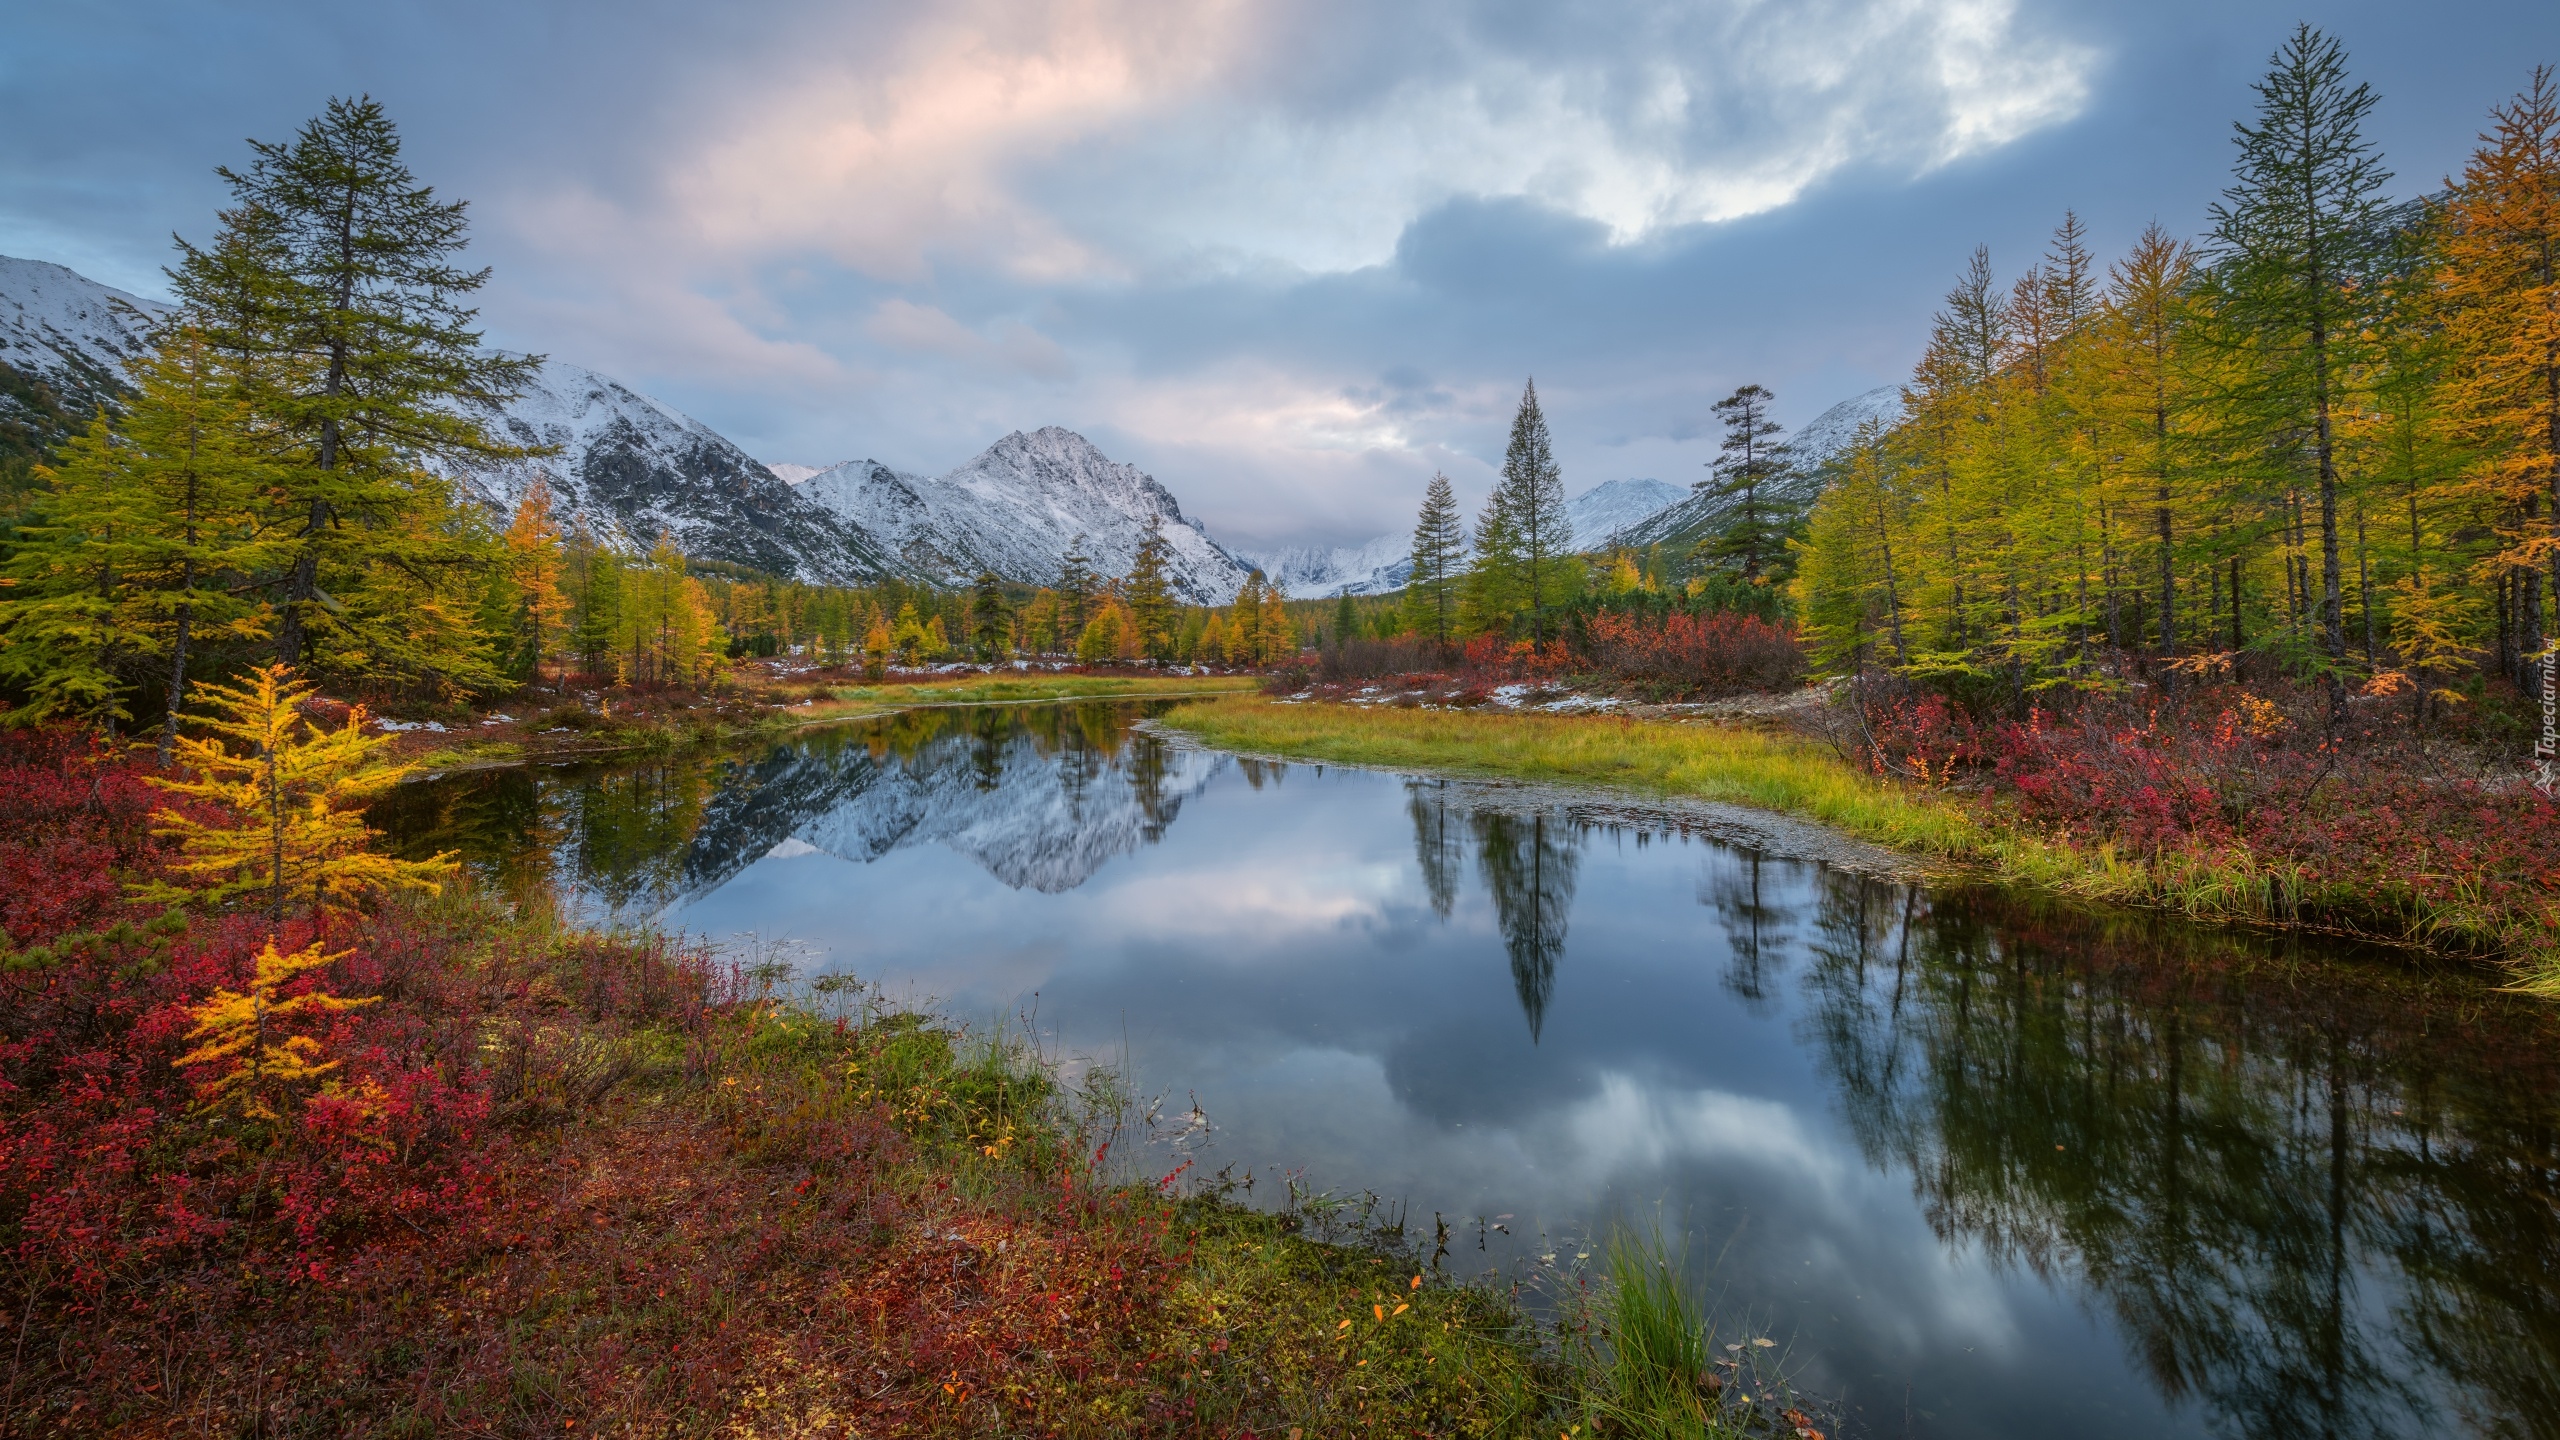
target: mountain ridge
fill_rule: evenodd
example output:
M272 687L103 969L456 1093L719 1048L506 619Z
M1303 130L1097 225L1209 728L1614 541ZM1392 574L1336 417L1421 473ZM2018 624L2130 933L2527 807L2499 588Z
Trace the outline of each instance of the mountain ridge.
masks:
M112 409L130 389L125 367L148 351L154 334L175 312L173 307L97 282L53 262L0 256L0 454L37 454L84 427L101 408Z
M1111 460L1086 438L1060 426L1008 433L977 456L937 478L907 474L870 459L842 463L799 482L797 492L872 537L909 572L946 583L965 584L984 568L1019 584L1054 582L1069 548L1082 538L1089 563L1101 575L1127 574L1147 521L1159 523L1169 550L1169 580L1176 595L1192 603L1224 603L1240 589L1249 569L1186 514L1168 489L1137 466Z

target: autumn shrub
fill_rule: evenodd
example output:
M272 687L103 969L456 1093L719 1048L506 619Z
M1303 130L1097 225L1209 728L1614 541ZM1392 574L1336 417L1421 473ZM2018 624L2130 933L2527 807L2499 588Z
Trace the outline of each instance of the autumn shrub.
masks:
M395 1006L313 1004L316 965L259 987L258 958L274 933L258 916L188 914L129 899L132 882L167 878L171 854L150 832L166 802L143 783L143 772L101 743L54 731L0 738L0 871L9 878L7 966L0 979L0 1237L42 1293L93 1306L220 1258L216 1287L325 1277L343 1258L344 1246L383 1225L472 1208L476 1181L462 1159L476 1144L484 1106L448 1036ZM289 1110L225 1104L230 1086L182 1063L205 1049L204 996L266 994L267 1049L326 1056L327 1089ZM282 935L288 951L310 942L309 921L290 921Z
M2220 907L2379 935L2414 936L2525 959L2548 955L2560 930L2560 807L2522 783L2457 771L2413 740L2378 701L2357 700L2333 727L2327 697L2315 687L2230 681L2161 691L2057 693L2029 705L2023 718L1976 717L1937 693L1886 687L1868 694L1851 734L1867 768L1917 783L1975 791L2038 831L2144 861L2175 885L2247 889L2216 901Z
M1404 635L1386 639L1362 638L1342 641L1318 651L1314 672L1317 679L1329 683L1437 673L1449 669L1456 649L1425 637Z
M1682 695L1715 696L1790 689L1804 682L1805 657L1791 624L1733 611L1673 612L1657 617L1607 612L1591 615L1580 637L1582 659L1612 681L1644 684Z

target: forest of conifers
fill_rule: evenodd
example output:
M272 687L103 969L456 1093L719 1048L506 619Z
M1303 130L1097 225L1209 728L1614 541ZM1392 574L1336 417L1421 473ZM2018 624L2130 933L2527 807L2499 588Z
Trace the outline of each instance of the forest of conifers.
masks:
M2278 53L2253 117L2237 127L2234 179L2194 242L2154 225L2104 268L2067 214L2044 255L2004 289L1979 249L1946 299L1894 425L1869 425L1839 458L1802 543L1795 598L1818 663L1837 672L1881 665L1958 684L2067 686L2099 683L2120 654L2162 679L2249 652L2344 691L2413 692L2419 705L2476 694L2494 676L2536 689L2535 658L2549 644L2560 541L2560 87L2547 67L2493 111L2467 167L2437 194L2394 206L2381 198L2389 175L2362 131L2376 97L2349 77L2336 42L2304 28Z

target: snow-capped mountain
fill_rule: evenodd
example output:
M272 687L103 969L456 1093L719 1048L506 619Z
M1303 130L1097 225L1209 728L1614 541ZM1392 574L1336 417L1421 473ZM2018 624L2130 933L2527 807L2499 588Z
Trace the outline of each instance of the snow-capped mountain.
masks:
M839 464L795 486L796 493L874 538L897 563L913 573L944 583L966 583L983 568L1021 584L1050 584L1079 536L1094 571L1107 576L1127 573L1149 519L1158 521L1171 552L1169 576L1174 594L1191 603L1223 603L1237 593L1249 570L1189 518L1164 486L1134 466L1112 462L1082 436L1055 426L1008 434L975 458L937 479L906 474L869 459Z
M1382 535L1360 546L1304 547L1237 553L1297 599L1390 593L1404 587L1412 571L1410 535L1401 532ZM1610 535L1688 497L1689 491L1651 478L1607 481L1567 501L1566 509L1576 549L1595 549Z
M1826 482L1823 466L1851 441L1860 423L1872 417L1888 427L1900 416L1900 388L1887 385L1830 406L1785 441L1793 465L1783 480L1764 489L1764 499L1781 505L1808 506L1819 496ZM1674 504L1607 537L1609 546L1642 550L1660 544L1669 553L1684 554L1703 537L1719 528L1737 501L1700 488Z
M1801 428L1787 443L1799 466L1818 467L1851 443L1859 426L1869 419L1888 429L1899 421L1903 410L1900 387L1886 385L1832 405Z
M870 538L800 492L718 433L606 376L552 360L490 426L491 434L519 446L556 447L558 454L486 465L451 467L456 480L504 523L537 474L547 479L563 527L582 521L602 540L622 550L645 550L666 530L690 558L725 561L813 582L854 583L891 573L894 567Z
M766 467L788 484L797 485L823 472L829 467L808 465L791 462L768 462Z
M1566 508L1576 548L1599 549L1611 535L1689 497L1689 489L1647 477L1608 481L1570 500Z
M1292 598L1328 598L1345 594L1362 595L1385 593L1402 588L1411 575L1411 540L1403 534L1387 534L1355 547L1298 547L1239 554Z
M20 431L37 446L52 443L64 429L84 426L99 406L113 401L130 387L125 366L148 350L152 333L174 312L169 306L98 283L58 264L0 256L0 382L6 382L9 370L40 386L0 383L0 425Z

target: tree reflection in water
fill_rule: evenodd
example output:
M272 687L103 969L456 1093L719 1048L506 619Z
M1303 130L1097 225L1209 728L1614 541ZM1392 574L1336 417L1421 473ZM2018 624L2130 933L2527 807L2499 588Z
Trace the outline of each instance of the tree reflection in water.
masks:
M1805 979L1807 1018L1868 1160L1908 1172L1937 1234L2098 1295L2164 1393L2201 1402L2218 1431L2254 1437L2560 1433L2560 1183L2555 1183L2554 1024L2538 1009L2481 996L2468 978L2288 957L2282 946L2155 923L1959 897L1930 904L1897 885L1827 876ZM2445 1045L2445 1025L2465 1027L2473 1044Z
M1538 1039L1565 941L1578 868L1580 836L1577 826L1541 811L1524 816L1479 810L1471 816L1480 867L1509 956L1512 978L1534 1042Z
M1452 914L1462 883L1465 853L1463 813L1454 812L1447 798L1449 786L1443 781L1407 780L1408 811L1415 830L1417 862L1434 913L1445 922Z

